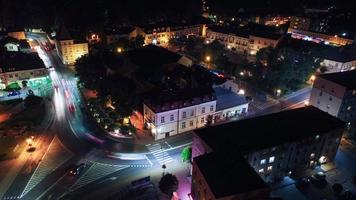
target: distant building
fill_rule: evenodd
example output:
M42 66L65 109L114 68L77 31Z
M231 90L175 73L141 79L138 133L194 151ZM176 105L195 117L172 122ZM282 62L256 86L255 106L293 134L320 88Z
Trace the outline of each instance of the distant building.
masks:
M10 37L6 37L2 39L0 39L0 45L5 47L7 51L19 51L23 52L28 53L32 52L31 48L26 40L18 40L15 38Z
M219 41L222 44L228 49L232 50L233 52L247 54L255 55L261 48L271 47L275 48L280 41L283 37L283 33L280 33L280 30L270 26L260 25L258 24L250 23L242 27L220 26L214 26L208 27L207 32L205 39L206 43L209 43L215 40Z
M82 56L88 54L89 52L88 48L88 44L87 42L78 40L78 41L73 39L70 35L67 29L63 26L62 26L59 32L56 37L55 43L57 51L58 54L61 59L62 63L67 65L71 65L75 64L76 60Z
M45 83L49 81L48 72L44 64L37 54L29 54L18 52L10 51L12 52L6 52L0 55L0 81L1 79L0 88L5 89L9 84L16 83L21 87L23 81L28 81L27 85L29 86L33 85L37 85Z
M349 45L341 47L329 49L326 53L324 57L324 59L321 64L321 66L325 66L327 69L326 73L341 72L356 69L356 47L353 43L353 45Z
M193 89L191 90L187 90L176 92L172 92L160 93L152 99L149 100L144 103L144 120L147 127L151 132L155 140L160 139L199 128L203 127L207 124L212 122L212 119L216 109L216 98L214 93L212 90L198 89Z
M337 151L345 127L345 123L339 119L324 112L314 107L310 106L300 108L238 121L196 130L193 136L192 155L193 159L192 180L192 193L193 199L230 199L230 197L241 197L239 199L262 199L266 197L268 190L261 180L255 175L258 175L267 183L278 181L285 176L310 168L314 168L316 165L333 161ZM250 170L249 166L254 169L254 173Z
M143 38L145 35L141 28L137 27L127 26L128 27L123 27L113 28L105 30L105 36L106 42L107 44L111 44L119 41L120 38L124 38L129 40L135 38L139 35L141 35Z
M8 31L8 36L14 38L16 38L18 40L25 40L26 38L26 36L24 30L16 30L12 31Z
M290 27L294 29L303 30L309 30L311 25L311 19L306 17L296 16L291 16L290 19Z
M351 122L356 121L356 70L349 71L336 73L324 74L317 76L314 82L310 98L310 103L321 110L339 118L347 122Z

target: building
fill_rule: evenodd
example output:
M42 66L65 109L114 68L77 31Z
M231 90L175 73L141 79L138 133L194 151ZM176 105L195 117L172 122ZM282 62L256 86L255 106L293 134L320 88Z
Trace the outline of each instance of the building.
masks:
M18 40L25 40L26 38L26 36L24 30L10 30L12 31L8 31L8 33L7 33L9 37L16 38Z
M215 112L213 116L213 123L219 122L220 121L224 121L228 120L232 118L237 118L246 114L247 114L248 110L248 103L244 97L230 90L222 88L223 87L215 87L214 90L216 97L216 108Z
M70 35L67 29L63 26L62 26L59 32L56 37L55 43L57 51L58 54L61 59L62 63L67 65L71 65L75 64L76 60L82 56L88 54L89 52L88 47L88 43L85 41L78 40L74 40Z
M349 45L336 48L329 48L328 50L325 54L323 61L321 62L321 66L325 66L327 70L326 73L341 72L356 69L356 47L353 43L353 45Z
M345 126L345 122L314 107L310 106L300 108L238 121L196 130L193 136L192 155L193 159L193 178L192 183L197 183L199 184L192 184L192 191L193 199L200 197L197 199L228 199L234 191L213 198L209 193L201 192L198 197L196 191L201 191L207 183L211 192L222 187L215 184L221 181L226 181L226 176L219 177L215 177L214 183L209 182L199 183L199 179L206 174L194 175L194 173L204 170L221 171L232 177L244 177L244 179L236 180L238 185L245 183L249 185L248 180L252 179L258 182L254 174L245 168L232 163L243 163L241 159L246 161L254 170L266 183L273 182L280 180L285 176L300 172L302 170L309 168L314 168L316 165L333 161L340 143ZM238 191L236 195L245 192L249 194L251 190L255 193L266 191L260 183L261 187L249 188L244 191ZM200 160L210 160L214 158L220 161L230 162L231 164L220 166L220 162L209 162L209 164L200 164ZM246 170L247 177L243 176L241 169ZM229 187L235 187L231 186L223 185Z
M0 39L0 45L6 48L7 51L19 51L23 52L28 53L32 52L31 48L27 41L25 40L18 40L15 38L10 37L6 37L2 39Z
M151 132L155 140L161 139L167 137L199 128L203 127L211 122L216 109L216 98L214 92L210 89L193 89L189 90L185 90L174 92L169 92L159 93L156 95L152 95L153 98L145 101L143 105L144 115L144 121L146 126Z
M214 26L208 27L206 33L205 42L210 43L216 39L227 48L237 53L249 54L254 55L262 48L271 47L275 48L279 43L283 37L283 34L280 33L280 30L274 27L250 23L242 27L224 26Z
M269 196L269 187L241 155L235 155L233 159L226 159L226 157L220 153L213 152L205 155L194 158L193 165L191 195L194 200L202 200L206 199L215 200L233 199L238 200L248 200L252 199L257 200L267 200Z
M339 118L347 122L351 122L356 121L356 70L347 71L336 73L324 74L317 76L314 82L310 98L310 103L321 110Z
M290 29L289 27L288 32L293 38L306 40L311 41L318 43L323 43L328 45L339 46L349 45L354 43L355 41L352 39L351 39L336 35L329 35L324 33L308 31L309 30L303 30L291 28Z
M224 26L209 26L206 32L205 42L210 43L215 40L219 41L222 44L228 49L241 54L248 54L249 50L249 35L246 31L239 28L230 27Z
M303 30L309 30L311 25L311 19L306 17L296 16L291 16L290 19L290 27L294 29Z
M143 36L144 38L145 34L141 28L137 27L127 26L128 27L123 27L113 28L105 30L105 34L106 42L107 44L111 44L119 41L120 38L124 38L129 40L135 38L139 35Z
M5 52L0 55L0 81L1 79L0 88L5 89L9 84L17 83L21 88L23 85L23 81L27 81L27 86L34 86L39 85L50 82L48 75L48 70L46 69L44 64L37 54L29 54L18 52L10 51L12 52Z

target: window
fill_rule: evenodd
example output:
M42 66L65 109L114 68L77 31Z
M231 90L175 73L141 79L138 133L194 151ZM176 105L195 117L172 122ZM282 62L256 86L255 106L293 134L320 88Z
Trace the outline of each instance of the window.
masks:
M204 117L201 118L201 123L204 123Z
M329 97L329 101L332 101L332 97Z
M190 126L191 128L194 124L192 120L191 120L189 124L190 124Z
M200 112L205 113L205 107L202 107L202 111Z
M183 119L186 118L186 112L184 112L183 111L182 116Z
M170 121L174 121L174 115L172 115L174 114L170 115Z
M214 105L211 105L210 107L210 111L213 111L214 109Z
M163 115L161 118L161 123L165 123L165 117Z
M273 167L272 166L268 166L267 169L267 171L271 171Z
M260 162L261 166L262 165L266 163L266 159L262 159Z
M194 110L191 110L190 116L194 116Z
M275 158L276 157L272 156L270 157L269 158L269 163L273 163L275 159Z
M264 171L263 167L262 169L259 169L258 171L259 173L263 173Z
M330 105L327 105L327 109L330 109Z
M182 126L181 124L182 129L186 128L186 122L182 122Z

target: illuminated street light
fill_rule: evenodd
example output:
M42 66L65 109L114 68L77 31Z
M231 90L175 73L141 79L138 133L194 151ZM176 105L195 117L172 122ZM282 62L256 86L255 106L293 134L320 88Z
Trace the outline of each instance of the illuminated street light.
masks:
M310 104L309 100L305 100L304 103L305 106L309 106Z
M210 62L211 61L211 57L210 56L206 56L205 59L205 61Z
M238 94L243 95L245 95L245 93L244 89L240 89L238 93Z
M241 71L240 74L242 76L244 76L244 72Z
M315 75L311 75L310 80L312 82L314 82L316 78L316 76Z
M280 96L281 92L282 92L281 89L278 89L276 90L277 96Z
M122 53L123 49L120 47L118 47L117 50L118 53Z
M33 138L35 137L32 136L26 139L26 144L27 142L28 146L32 146L33 142Z

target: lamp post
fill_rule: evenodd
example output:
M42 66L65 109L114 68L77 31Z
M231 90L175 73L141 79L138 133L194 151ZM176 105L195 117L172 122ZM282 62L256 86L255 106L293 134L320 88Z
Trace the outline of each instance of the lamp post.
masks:
M118 47L117 50L118 53L122 53L123 51L124 50L120 47Z
M210 66L211 56L207 55L205 58L205 61L208 65L208 69L210 69Z

